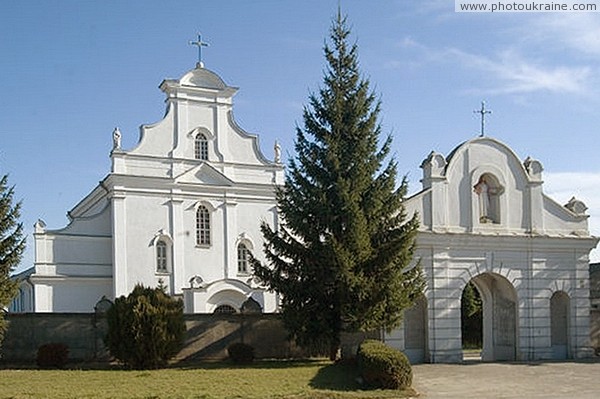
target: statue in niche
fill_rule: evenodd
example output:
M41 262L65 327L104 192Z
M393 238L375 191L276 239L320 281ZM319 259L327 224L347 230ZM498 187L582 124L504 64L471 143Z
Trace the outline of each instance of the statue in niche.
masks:
M474 192L478 195L479 203L479 219L480 223L499 223L498 206L498 196L501 192L501 188L495 183L494 179L485 174L480 177L478 182L474 187Z

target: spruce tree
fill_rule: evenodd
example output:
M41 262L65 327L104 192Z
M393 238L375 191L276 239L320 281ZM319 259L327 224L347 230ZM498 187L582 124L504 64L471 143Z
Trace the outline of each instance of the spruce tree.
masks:
M278 208L282 223L276 231L264 222L261 227L265 240L266 265L253 259L254 274L269 288L281 294L283 319L292 336L303 346L328 347L331 359L335 359L342 331L390 329L400 325L403 310L412 305L414 299L425 287L420 268L408 268L412 260L418 223L416 216L408 219L402 203L407 191L406 178L397 185L396 174L397 163L389 155L392 140L389 135L380 142L381 128L379 121L380 102L369 88L369 81L361 76L357 56L357 45L348 43L350 32L346 25L346 19L339 11L330 31L330 43L325 44L324 51L327 64L322 87L317 94L311 94L303 113L304 126L296 128L295 157L289 161L286 182L277 192Z
M16 294L18 289L18 282L10 279L10 274L19 263L25 248L25 239L23 236L23 225L19 222L21 202L13 204L14 187L8 187L8 176L4 175L0 180L0 347L2 342L6 328L6 322L4 319L4 312Z

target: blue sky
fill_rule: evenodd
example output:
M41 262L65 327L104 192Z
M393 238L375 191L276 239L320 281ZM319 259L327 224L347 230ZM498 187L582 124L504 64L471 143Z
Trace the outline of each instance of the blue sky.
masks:
M66 225L66 213L108 173L112 130L118 125L123 135L123 148L131 148L137 143L139 126L160 120L164 113L164 96L157 87L164 78L178 78L195 65L198 51L187 43L200 31L211 46L203 50L206 67L218 73L229 85L239 87L234 110L237 122L247 131L259 134L263 153L272 158L273 141L279 139L286 155L292 151L295 125L301 123L301 112L310 92L319 89L324 63L322 49L338 0L279 1L275 0L129 1L21 1L0 2L0 173L9 173L19 198L23 199L23 220L31 239L33 223L41 217L51 229ZM522 160L530 155L544 163L545 192L563 204L573 195L588 204L592 233L600 236L600 164L598 160L600 113L600 13L506 13L500 14L454 13L454 0L406 1L341 1L358 45L361 68L381 98L383 131L392 133L400 173L409 176L411 192L419 190L420 163L432 149L447 155L456 145L478 135L479 119L473 112L484 98L493 113L487 117L487 133L511 146ZM21 269L32 266L32 239ZM597 250L592 259L600 261Z

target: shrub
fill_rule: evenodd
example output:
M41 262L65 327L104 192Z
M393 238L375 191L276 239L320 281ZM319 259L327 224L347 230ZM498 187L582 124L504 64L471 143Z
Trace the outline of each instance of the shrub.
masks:
M108 330L105 342L111 354L130 368L139 369L154 369L166 365L167 361L176 355L182 347L186 330L183 315L183 304L181 300L176 300L167 295L162 288L147 288L137 284L129 296L117 298L107 312Z
M403 353L395 349L390 347L379 341L371 340L367 340L360 345L358 353L358 361L359 371L364 382L368 385L374 388L395 389L402 389L409 388L412 382L412 369L409 361Z
M38 349L36 360L37 365L42 368L63 368L68 361L69 349L67 345L62 343L51 343L40 346Z
M244 364L251 363L254 359L254 348L250 345L242 343L234 343L228 347L228 354L230 359L235 363L240 364Z

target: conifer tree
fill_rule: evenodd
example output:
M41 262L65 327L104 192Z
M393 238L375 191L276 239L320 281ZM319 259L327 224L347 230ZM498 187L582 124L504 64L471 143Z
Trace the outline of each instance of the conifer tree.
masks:
M357 56L357 45L348 43L349 32L345 19L339 11L330 31L330 43L325 44L324 51L327 64L322 88L315 94L311 94L303 113L304 126L297 128L295 145L296 155L289 163L285 185L277 190L278 209L282 222L276 231L264 222L261 227L265 240L266 265L253 259L254 274L269 288L281 294L283 319L292 336L303 346L328 347L331 359L335 359L342 331L389 329L399 326L403 311L424 288L424 281L420 268L408 268L412 260L418 223L415 215L409 220L402 205L408 186L405 177L398 186L396 179L396 163L389 155L391 143L390 135L380 142L381 128L379 121L380 102L369 88L369 81L361 76Z
M6 327L6 322L4 319L4 312L16 294L18 287L18 283L10 278L10 274L19 263L25 248L25 239L23 236L23 225L19 222L21 202L13 204L14 187L8 187L8 176L4 175L0 180L0 345L1 345Z
M165 293L162 281L158 288L149 288L138 284L127 297L123 296L116 298L114 303L107 312L108 332L105 338L105 342L111 354L117 359L121 361L128 367L136 369L153 369L165 366L169 359L173 358L180 350L184 343L186 328L183 313L183 301L175 299Z

